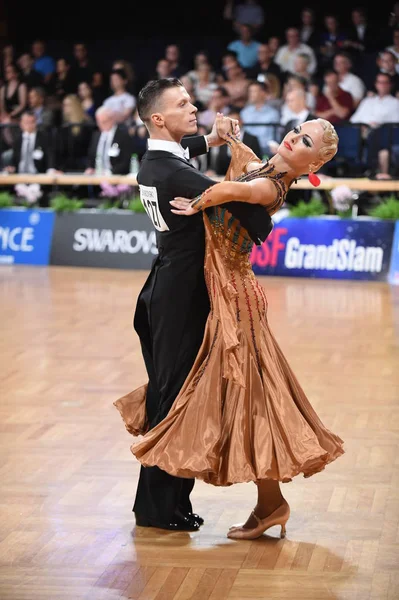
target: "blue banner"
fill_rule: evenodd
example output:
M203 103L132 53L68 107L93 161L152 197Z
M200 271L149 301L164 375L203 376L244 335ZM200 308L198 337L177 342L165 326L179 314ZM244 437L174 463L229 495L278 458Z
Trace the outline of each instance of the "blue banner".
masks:
M49 261L55 213L51 210L0 209L0 264L19 264L48 265Z
M389 282L395 285L399 285L399 221L396 221L396 224L392 248L390 269L389 276Z
M391 221L360 219L355 220L331 218L293 218L287 217L274 225L274 229L264 244L260 247L254 246L251 257L254 273L261 275L273 275L341 279L372 280L388 281L388 277L395 223Z

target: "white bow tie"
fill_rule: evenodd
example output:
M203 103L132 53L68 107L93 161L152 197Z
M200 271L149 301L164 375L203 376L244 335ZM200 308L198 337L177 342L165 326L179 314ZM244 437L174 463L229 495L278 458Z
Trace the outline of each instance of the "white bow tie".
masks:
M186 160L190 160L190 154L188 146L187 148L182 148L183 152L183 155Z

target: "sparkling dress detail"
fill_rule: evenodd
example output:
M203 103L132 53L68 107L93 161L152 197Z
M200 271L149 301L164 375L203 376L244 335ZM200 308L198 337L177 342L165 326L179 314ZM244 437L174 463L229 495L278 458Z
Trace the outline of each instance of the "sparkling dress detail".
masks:
M247 232L223 205L213 207L210 201L203 213L206 236L205 275L211 306L202 344L193 366L169 413L155 428L148 430L145 412L146 385L113 402L120 413L127 429L133 436L144 436L131 446L131 451L144 466L156 465L170 474L181 477L194 477L216 486L227 486L237 483L269 479L287 482L300 473L307 477L323 470L325 466L343 454L343 440L326 428L311 405L268 326L266 294L252 270L250 258L253 243ZM245 181L258 177L268 178L276 188L275 202L266 209L272 214L283 204L287 190L282 178L269 163L250 173L237 176L246 171L247 163L257 159L245 145L237 142L232 144L232 160L225 179ZM211 188L202 196L212 199Z

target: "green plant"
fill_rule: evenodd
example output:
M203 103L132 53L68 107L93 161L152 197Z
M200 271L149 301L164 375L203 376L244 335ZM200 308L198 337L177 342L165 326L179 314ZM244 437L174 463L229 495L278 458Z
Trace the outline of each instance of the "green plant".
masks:
M83 207L85 201L75 198L71 198L64 194L59 195L55 196L50 200L50 206L57 212L73 212L77 211Z
M129 203L126 208L131 211L137 213L144 213L145 209L141 201L139 196L136 196L129 201Z
M12 206L15 204L14 197L10 192L4 191L5 192L0 192L0 208L3 208Z
M349 209L342 211L336 211L337 216L344 219L352 218L352 208L349 208Z
M303 200L299 200L298 205L290 207L290 216L295 217L303 217L318 216L327 213L327 208L319 198L313 195L308 203Z
M369 216L370 216L382 219L399 220L399 201L397 197L393 194L385 199L378 205L374 207L369 210Z

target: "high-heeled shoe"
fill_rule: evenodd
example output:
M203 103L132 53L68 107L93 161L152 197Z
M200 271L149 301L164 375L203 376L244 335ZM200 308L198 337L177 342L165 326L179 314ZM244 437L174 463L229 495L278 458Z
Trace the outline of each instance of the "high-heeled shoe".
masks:
M227 537L231 539L255 539L259 537L268 529L276 525L281 525L281 530L280 537L284 538L286 534L286 524L290 515L290 508L285 499L282 504L272 513L267 517L261 520L253 510L252 515L257 522L257 526L254 528L245 528L242 526L235 526L228 531Z

